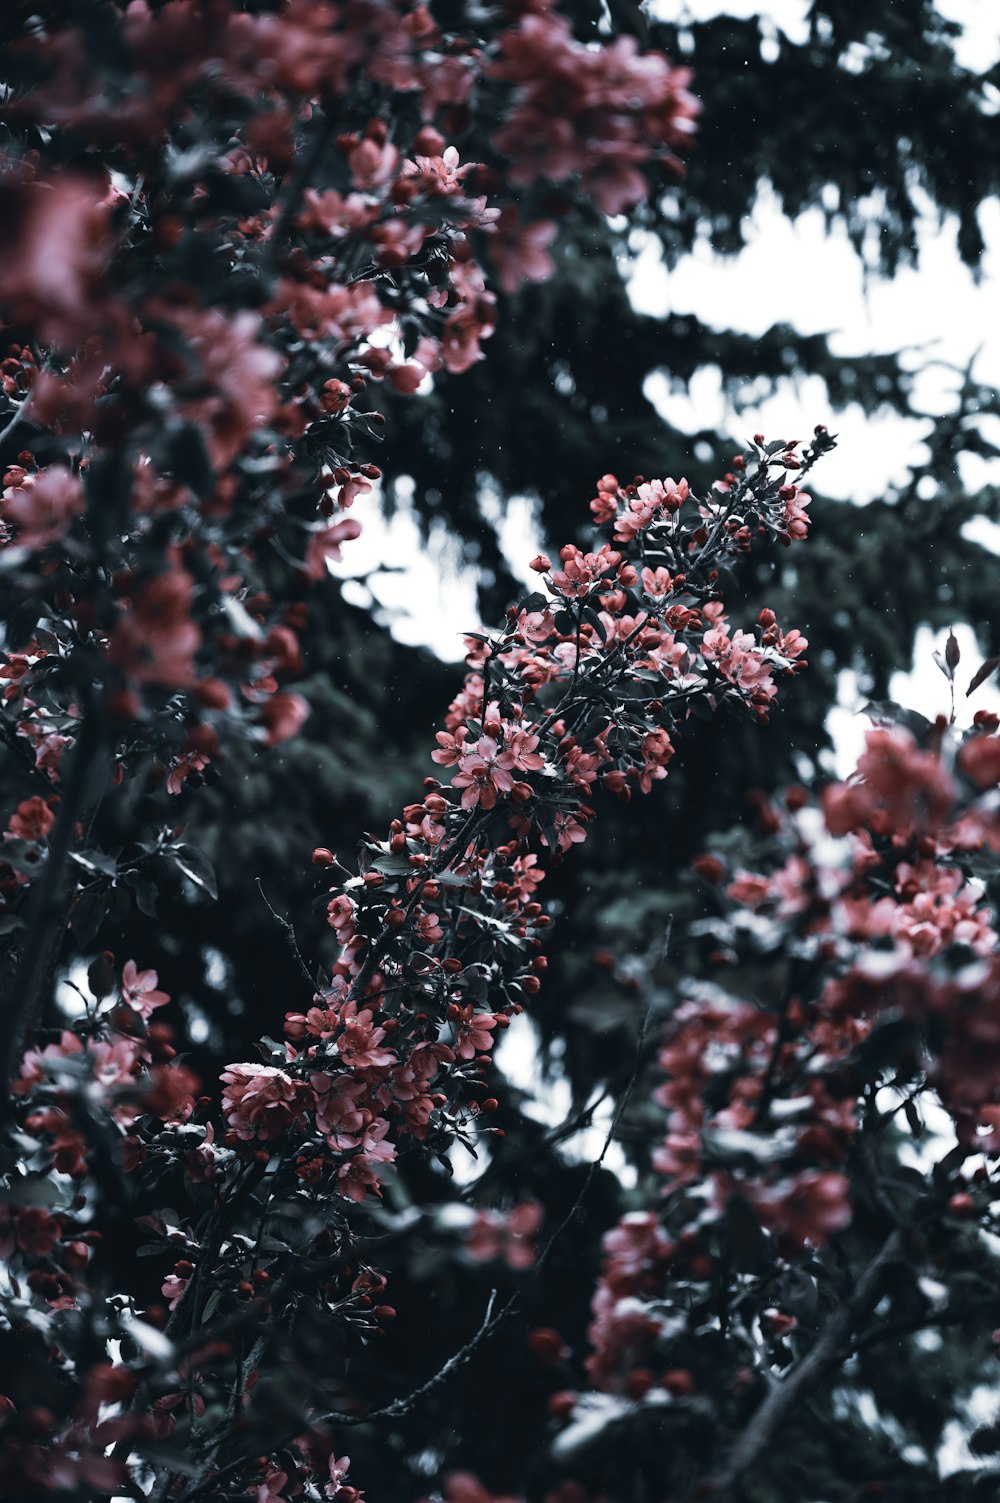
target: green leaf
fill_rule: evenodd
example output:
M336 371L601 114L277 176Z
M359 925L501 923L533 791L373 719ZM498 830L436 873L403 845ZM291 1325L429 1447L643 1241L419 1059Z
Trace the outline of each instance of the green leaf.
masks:
M995 656L986 660L975 673L966 692L967 698L1000 667L1000 656Z
M519 601L519 609L532 613L544 611L551 603L548 597L540 591L534 591Z
M918 712L903 707L893 701L869 701L862 708L861 712L869 717L875 725L892 727L898 725L910 731L920 741L931 728L930 720Z
M88 848L77 852L70 852L70 859L87 870L113 878L117 875L117 860L99 849Z
M409 874L414 870L411 866L407 855L392 853L380 853L372 863L372 868L382 874L388 876L397 876Z
M607 645L607 629L599 613L592 606L585 606L583 612L583 616L586 621L592 625L597 632L603 644Z
M167 848L167 853L172 855L178 868L198 887L203 890L215 901L218 897L218 889L213 865L200 848L187 844L181 844Z
M150 917L157 917L157 905L158 891L155 883L132 871L124 879L127 885L135 895L136 903L141 913Z
M79 944L84 947L95 937L103 922L107 911L108 901L108 893L85 892L78 895L71 910L70 925Z

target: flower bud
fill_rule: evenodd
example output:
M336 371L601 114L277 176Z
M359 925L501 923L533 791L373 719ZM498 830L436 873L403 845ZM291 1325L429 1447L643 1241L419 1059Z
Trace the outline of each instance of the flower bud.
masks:
M564 1360L568 1354L566 1345L558 1332L550 1328L537 1328L528 1333L526 1344L534 1357L548 1365L554 1365Z

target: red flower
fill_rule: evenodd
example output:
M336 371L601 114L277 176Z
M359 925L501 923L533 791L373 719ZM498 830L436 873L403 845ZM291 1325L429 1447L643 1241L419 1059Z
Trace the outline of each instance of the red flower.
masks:
M58 1243L61 1229L60 1222L42 1207L28 1206L18 1210L16 1220L16 1239L19 1247L29 1255L39 1257L49 1257Z
M194 655L201 643L201 630L189 617L194 595L192 577L180 567L174 567L138 587L130 608L121 614L110 641L109 657L133 682L175 689L187 687L194 678Z
M8 828L11 834L23 840L38 841L46 837L55 823L55 815L47 801L40 796L36 795L21 802L10 818Z
M310 713L309 703L299 694L282 692L272 696L261 705L258 714L259 721L264 730L266 745L273 746L296 736Z
M958 754L958 764L962 772L972 779L980 789L992 788L1000 781L1000 737L993 735L975 736L964 743Z

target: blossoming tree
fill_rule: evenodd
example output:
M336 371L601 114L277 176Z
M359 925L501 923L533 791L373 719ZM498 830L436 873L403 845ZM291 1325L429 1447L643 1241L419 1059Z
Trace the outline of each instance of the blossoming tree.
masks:
M477 11L383 0L106 4L14 8L7 19L4 190L12 230L0 306L6 328L3 523L6 833L2 855L5 1073L3 1350L13 1358L0 1413L4 1496L356 1500L375 1475L391 1497L438 1490L452 1503L488 1503L494 1484L561 1503L601 1497L734 1496L758 1483L801 1496L801 1482L771 1476L771 1443L842 1365L894 1334L984 1323L990 1188L998 1087L992 919L974 882L996 848L997 726L982 717L957 750L947 724L876 728L855 782L824 794L828 855L805 791L759 813L767 842L752 872L709 853L697 865L718 909L709 922L678 920L670 982L606 953L608 985L644 1009L611 1130L641 1111L649 1152L636 1207L606 1234L584 1348L563 1336L553 1309L525 1329L525 1305L565 1253L598 1178L593 1167L566 1208L532 1195L464 1210L443 1188L457 1153L501 1146L506 1097L493 1046L542 992L554 909L543 886L586 840L604 799L656 794L692 728L737 713L762 723L808 645L769 610L732 620L725 591L751 548L802 542L810 524L804 475L834 442L821 426L809 445L754 436L701 496L684 479L602 476L589 509L597 535L533 560L539 588L511 607L498 631L469 638L468 676L445 716L421 790L350 864L333 831L312 852L330 940L325 953L302 953L294 921L272 915L295 1004L275 998L272 1032L208 1077L194 1069L160 953L118 957L107 942L134 910L150 919L182 889L215 895L215 871L176 818L248 746L265 751L294 739L309 712L299 640L330 561L358 535L350 504L374 483L385 387L407 397L461 376L483 356L501 294L553 274L562 221L575 212L623 213L672 174L697 113L686 72L625 34L585 43L547 0ZM488 1455L457 1469L407 1430L448 1400L451 1376L527 1339L543 1434L522 1437L499 1478ZM413 1381L391 1354L420 1297L485 1268L497 1284L473 1330L447 1330ZM936 1163L899 1171L901 1122L918 1138L925 1098L949 1115L955 1140ZM465 161L454 143L473 119L490 122L488 162Z

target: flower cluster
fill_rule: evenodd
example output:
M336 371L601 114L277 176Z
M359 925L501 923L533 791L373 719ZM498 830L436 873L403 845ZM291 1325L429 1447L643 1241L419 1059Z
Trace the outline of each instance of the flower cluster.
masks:
M639 168L656 156L676 171L680 165L669 149L683 146L693 130L700 106L688 90L690 70L672 67L661 54L640 54L634 37L619 37L608 46L587 46L574 39L568 20L547 8L523 17L518 27L502 35L493 75L515 86L514 104L494 138L495 146L512 160L511 181L528 185L541 178L559 184L577 175L603 212L614 216L647 196L647 183Z
M2 372L8 415L0 517L8 611L20 622L3 672L19 686L6 697L14 728L52 779L87 718L106 718L117 772L153 763L174 795L218 774L233 734L270 746L297 734L309 710L303 697L281 686L299 674L302 607L274 595L275 562L287 565L286 591L320 580L360 528L347 510L381 475L363 454L380 435L379 384L411 395L437 373L460 374L480 359L497 311L479 256L493 252L502 288L549 276L555 223L518 216L518 175L460 159L445 133L461 108L514 117L545 53L529 46L516 79L501 76L533 22L566 29L549 15L491 29L442 31L425 6L369 1L206 6L171 0L72 17L51 6L18 26L7 115L12 134L1 166L11 234L0 314L10 335ZM649 159L668 129L671 70L665 59L612 43L581 49L605 93L632 78L620 148L631 164ZM585 171L578 192L601 196ZM86 704L67 685L92 684Z
M472 1130L490 1104L476 1100L496 1037L537 990L545 967L541 935L548 922L536 897L542 850L556 860L584 838L595 811L589 800L602 787L621 798L648 791L666 775L676 738L698 701L712 711L730 703L762 716L775 692L773 675L798 671L805 642L798 633L781 634L770 611L764 611L757 633L736 632L732 653L754 670L719 667L726 617L717 589L718 562L741 548L746 516L779 519L785 464L761 451L742 479L698 505L685 483L669 492L682 498L664 520L652 518L630 547L671 574L669 589L650 597L629 554L606 543L586 554L572 544L561 551L562 569L536 559L548 587L510 610L502 634L470 640L470 671L438 737L433 761L452 770L449 786L428 778L425 797L392 822L386 840L369 842L360 874L330 892L327 914L340 948L329 985L309 1012L288 1015L286 1053L261 1077L256 1066L231 1066L225 1104L230 1131L242 1140L277 1137L269 1124L292 1109L293 1078L308 1087L322 1144L314 1143L304 1170L316 1184L324 1171L349 1187L376 1185L398 1139L411 1135L431 1144ZM616 533L644 482L612 489L606 476L601 482ZM332 853L320 848L315 859L333 866ZM830 441L819 438L812 458ZM711 531L703 519L718 512Z
M700 504L681 483L681 505L617 545L563 549L560 570L536 559L546 587L511 609L497 636L470 639L469 672L433 756L451 782L427 778L422 800L406 806L383 840L367 840L356 876L330 884L324 897L337 951L306 1009L287 1013L284 1045L264 1040L259 1061L230 1063L221 1077L221 1123L155 1013L167 1000L154 973L128 964L115 984L105 956L88 973L95 1002L78 1028L25 1056L18 1085L24 1129L38 1140L38 1163L76 1180L70 1231L95 1223L104 1191L98 1168L120 1178L121 1196L143 1195L164 1176L182 1176L196 1213L177 1222L155 1215L143 1219L155 1250L171 1258L159 1288L170 1315L124 1303L120 1319L160 1320L188 1355L129 1370L144 1396L114 1422L140 1454L145 1440L197 1424L202 1408L235 1381L246 1404L253 1374L244 1364L233 1376L233 1344L219 1333L248 1309L266 1323L281 1308L277 1291L294 1281L297 1304L337 1342L369 1336L395 1313L383 1300L387 1279L364 1260L354 1218L373 1211L399 1157L422 1148L442 1154L487 1132L499 1104L487 1085L494 1042L539 989L546 967L542 938L551 921L537 898L546 867L585 838L599 790L623 797L650 791L664 776L695 707L765 712L761 678L796 672L804 643L764 612L755 632L732 633L756 674L721 672L717 645L727 620L719 590L719 564L745 548L730 517L779 521L784 464L761 451L738 483L725 482ZM477 1211L465 1245L470 1260L502 1259L515 1271L532 1266L542 1210L528 1201L508 1212ZM311 1476L332 1457L336 1415L301 1422L286 1438ZM277 1445L255 1487L272 1503L290 1475ZM602 494L615 502L609 530L619 533L643 482L610 489L605 476ZM43 800L18 811L17 827L45 841L50 806ZM56 1280L45 1296L72 1309L91 1296ZM45 1487L49 1475L23 1446L16 1465ZM168 579L160 596L164 621L187 583ZM329 876L339 867L331 851L320 847L313 860ZM15 1223L16 1246L48 1233ZM292 1206L298 1209L298 1240L288 1241ZM31 844L12 829L8 843Z
M981 879L1000 869L997 718L982 711L961 738L948 725L878 705L854 776L826 787L815 802L800 788L789 789L784 808L762 803L756 867L705 854L695 864L697 875L718 895L718 917L693 926L699 960L715 968L719 982L681 981L658 1052L655 1100L667 1115L667 1130L650 1163L661 1188L658 1208L627 1214L604 1238L605 1260L593 1300L585 1374L598 1391L665 1410L704 1391L725 1417L737 1394L792 1362L797 1319L774 1304L774 1291L805 1266L824 1285L824 1245L874 1215L927 1218L933 1206L954 1224L990 1219L1000 1141L1000 968L996 919ZM877 1143L891 1132L906 1131L915 1144L934 1115L952 1119L928 1178L914 1172L903 1212L901 1180L879 1174ZM586 1412L587 1398L559 1392L552 1412L570 1421ZM950 1270L942 1231L931 1264L935 1277ZM722 1311L721 1325L705 1321L706 1310Z

